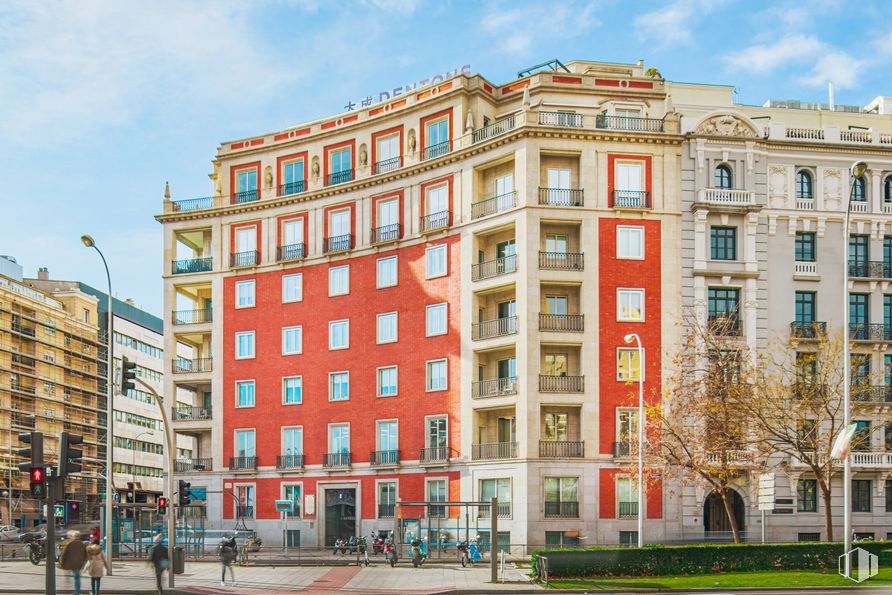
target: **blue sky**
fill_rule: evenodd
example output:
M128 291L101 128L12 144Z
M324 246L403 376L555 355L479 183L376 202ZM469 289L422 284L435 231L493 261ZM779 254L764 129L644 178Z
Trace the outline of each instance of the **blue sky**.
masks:
M131 297L153 313L161 315L161 226L152 218L161 208L163 185L169 179L175 199L210 195L209 164L219 142L274 130L341 111L346 101L466 65L497 83L513 79L519 69L553 58L630 62L643 59L670 80L734 84L741 102L759 104L769 98L826 101L828 79L836 82L838 103L865 104L876 95L892 95L892 38L886 1L755 2L742 0L679 0L664 2L597 0L463 2L452 0L260 1L42 2L7 0L0 5L0 170L3 181L0 254L13 254L32 276L38 266L48 266L52 276L106 287L100 261L78 239L81 233L92 233L109 260L117 297Z

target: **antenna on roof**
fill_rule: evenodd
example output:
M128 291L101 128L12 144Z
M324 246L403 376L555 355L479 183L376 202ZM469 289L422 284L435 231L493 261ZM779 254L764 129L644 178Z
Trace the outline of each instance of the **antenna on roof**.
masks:
M520 71L518 73L517 78L522 78L530 75L539 70L549 70L556 71L560 69L570 74L570 70L561 62L557 59L551 60Z

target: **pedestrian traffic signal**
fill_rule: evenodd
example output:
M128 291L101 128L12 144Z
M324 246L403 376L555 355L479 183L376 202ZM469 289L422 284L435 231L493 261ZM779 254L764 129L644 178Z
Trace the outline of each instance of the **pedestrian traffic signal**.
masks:
M31 445L29 447L16 450L16 454L28 460L19 464L20 471L30 471L32 467L44 467L43 452L43 434L40 432L33 431L20 433L18 436L20 442Z
M80 473L82 469L81 461L83 457L83 451L79 448L73 448L73 446L83 444L83 436L69 433L70 432L62 432L60 439L59 469L58 476L63 479L70 474L76 473Z
M158 498L157 502L158 508L158 514L166 514L168 506L168 498L162 496Z
M191 484L188 482L183 480L179 480L178 486L179 500L180 506L188 506L191 502Z
M120 381L120 394L127 394L128 389L129 390L135 389L136 363L131 361L126 357L122 357L122 363Z
M45 498L46 492L46 484L45 471L44 467L30 467L30 491L33 498L40 499Z

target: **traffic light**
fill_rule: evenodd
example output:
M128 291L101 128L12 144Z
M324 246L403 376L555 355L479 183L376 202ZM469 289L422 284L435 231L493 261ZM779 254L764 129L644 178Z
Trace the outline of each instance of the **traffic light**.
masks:
M73 446L83 444L83 436L74 434L67 432L62 432L60 439L60 444L59 467L58 476L63 479L70 474L76 473L80 473L82 469L81 461L83 457L83 451L79 448L73 448Z
M46 495L46 488L45 469L42 467L30 467L30 492L32 496L37 499L43 499Z
M168 506L168 498L162 496L158 498L157 502L158 510L158 514L166 514Z
M29 447L17 450L16 454L27 459L27 461L19 464L19 470L29 472L30 491L33 498L42 499L46 497L46 478L43 454L43 434L37 431L20 433L18 437L20 442L31 445Z
M178 485L179 500L180 506L188 506L191 502L191 484L188 482L183 480L179 480Z
M135 389L136 363L131 361L126 357L122 357L122 363L120 381L119 387L121 394L127 394L128 389L129 390Z

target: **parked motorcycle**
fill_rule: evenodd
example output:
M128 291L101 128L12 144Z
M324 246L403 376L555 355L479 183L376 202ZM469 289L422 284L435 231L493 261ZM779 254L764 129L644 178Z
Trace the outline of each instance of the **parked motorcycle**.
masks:
M411 543L412 566L416 568L422 566L427 556L425 541L418 539L414 539Z
M42 533L25 533L19 538L22 542L28 545L28 553L30 562L35 565L39 565L40 561L46 557L46 535Z
M460 542L457 546L462 567L471 566L476 562L482 561L482 556L477 546L477 541L480 537L479 535L471 542L464 541Z
M339 551L343 555L345 555L347 550L347 542L341 538L337 538L334 543L334 546L331 554L336 555Z
M370 536L372 540L372 546L374 554L380 554L384 552L385 546L385 540L380 534L376 536L374 532Z
M355 536L350 536L346 542L346 546L348 553L352 555L357 553L358 549L359 542Z
M384 549L385 561L389 563L393 568L397 562L398 558L396 548L395 550L392 537L392 536L385 541Z

